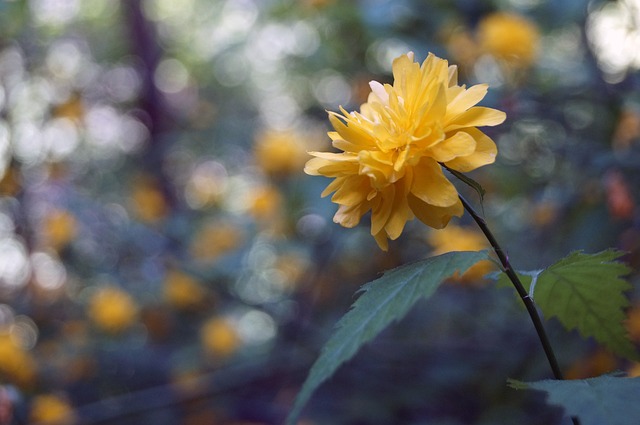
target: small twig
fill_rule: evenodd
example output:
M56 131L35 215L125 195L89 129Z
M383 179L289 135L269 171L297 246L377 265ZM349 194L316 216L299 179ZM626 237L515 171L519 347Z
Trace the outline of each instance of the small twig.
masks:
M534 302L523 285L512 267L506 254L497 241L484 220L466 200L463 196L458 195L465 209L472 217L484 234L498 257L504 271L512 283L524 304L529 315L533 323L554 376L557 380L564 380L563 376L558 364L556 357L545 330L541 319ZM579 425L580 423L577 417L572 417L571 419L574 425Z

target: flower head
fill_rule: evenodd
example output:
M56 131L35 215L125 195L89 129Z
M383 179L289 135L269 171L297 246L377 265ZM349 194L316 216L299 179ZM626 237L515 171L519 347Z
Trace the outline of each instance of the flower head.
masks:
M466 172L494 162L497 151L495 143L476 127L497 125L503 122L506 116L503 112L490 108L475 106L486 94L488 86L482 83L468 88L457 84L457 67L448 65L447 61L430 54L422 64L414 62L413 52L394 59L393 65L394 85L370 82L371 92L359 112L350 113L340 107L341 113L329 112L329 118L335 130L328 133L334 147L342 151L338 153L310 152L315 158L307 161L305 173L335 178L324 191L323 197L335 191L331 200L340 205L333 221L347 227L355 227L365 213L371 211L371 232L380 247L386 251L389 239L394 240L400 236L407 221L416 217L432 228L444 228L453 216L462 216L463 208L456 189L443 173L443 164L454 170Z
M540 33L535 23L520 15L506 12L496 12L485 17L478 23L478 37L481 50L508 64L518 67L527 67L533 64L537 56Z
M304 145L300 143L301 135L292 130L282 131L269 130L261 133L257 136L254 148L254 152L257 162L260 167L267 175L275 177L282 177L291 175L299 171L305 160L305 152Z
M92 321L101 329L109 333L116 334L120 333L132 325L137 318L138 308L133 298L125 291L113 286L103 286L94 293L90 300L88 314Z

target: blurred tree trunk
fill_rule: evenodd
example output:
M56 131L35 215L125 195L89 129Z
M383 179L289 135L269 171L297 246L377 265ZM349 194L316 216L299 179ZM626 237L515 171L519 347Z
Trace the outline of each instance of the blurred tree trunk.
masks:
M167 108L165 98L154 82L154 73L162 57L162 49L158 42L155 25L145 17L142 8L142 0L125 0L121 2L125 14L124 19L130 35L130 43L131 53L140 60L139 71L142 81L142 85L138 104L139 106L138 117L147 127L149 131L149 141L138 157L143 172L155 179L161 190L170 209L176 207L177 201L173 186L165 171L165 158L169 143L167 135L173 125L173 120Z

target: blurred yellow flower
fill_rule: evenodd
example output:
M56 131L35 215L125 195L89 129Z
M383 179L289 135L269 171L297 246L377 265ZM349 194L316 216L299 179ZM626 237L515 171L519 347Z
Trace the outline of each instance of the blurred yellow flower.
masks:
M516 67L529 67L537 58L540 35L538 27L533 22L522 16L514 13L497 12L488 15L479 22L477 30L477 36L481 51L489 54L499 60Z
M448 53L462 69L463 71L472 67L480 55L478 44L473 35L467 28L456 28L449 33L445 35L445 41Z
M146 178L142 178L134 182L131 200L133 205L134 211L141 221L150 223L154 223L159 221L166 215L168 207L164 195L156 183L150 179Z
M304 141L304 136L292 130L279 131L273 130L267 130L257 135L254 147L254 153L257 163L266 174L274 177L287 176L299 172L299 171L306 159L306 151Z
M203 288L195 279L183 272L176 270L172 270L168 272L164 282L164 297L170 304L179 309L192 309L202 305L206 294Z
M30 422L45 425L70 425L75 423L75 414L73 409L69 402L62 397L51 394L36 396L31 403L30 414Z
M77 233L77 222L75 218L70 212L63 210L55 210L47 214L43 222L43 235L47 244L57 250L63 248L73 241Z
M223 359L228 357L238 350L241 344L240 338L236 329L228 319L220 317L213 317L203 324L200 333L200 337L202 345L206 352L213 357Z
M259 221L263 221L274 220L282 210L283 197L279 190L274 186L266 185L257 187L250 192L249 197L249 207L248 212L253 218Z
M19 345L8 329L2 329L0 332L0 378L9 380L21 387L29 387L34 383L37 367L35 361L29 352Z
M430 227L444 228L453 216L462 216L463 208L456 189L443 173L442 164L457 171L466 172L494 162L497 151L495 143L476 127L497 125L503 122L506 116L503 112L490 108L474 106L486 95L488 85L480 84L467 88L457 84L457 66L449 66L447 61L430 54L422 64L414 62L413 52L394 59L393 65L394 84L384 84L372 81L368 101L361 106L360 111L350 113L340 107L341 114L331 112L329 118L335 131L327 133L340 153L310 152L315 157L306 163L305 173L335 178L323 192L323 197L335 191L331 200L340 205L333 221L347 227L355 227L364 214L371 210L371 233L383 250L388 249L388 239L394 240L400 236L407 221L416 217Z
M451 224L444 229L440 230L432 230L428 236L428 242L433 246L435 255L456 251L478 251L488 248L488 243L482 233L472 229ZM479 282L488 273L494 269L494 263L488 260L476 263L461 276L457 276L455 280L465 283Z
M230 252L239 247L245 241L245 234L243 229L237 224L230 220L221 219L208 224L199 230L190 247L191 253L196 260L203 261L215 261L221 256Z
M55 106L52 111L52 116L56 118L66 118L73 121L75 123L79 123L82 119L85 114L85 109L83 101L79 93L73 93L62 103Z
M88 315L94 324L103 330L109 333L116 334L122 332L133 324L137 318L138 308L132 297L126 292L114 286L104 286L96 290L91 298L88 309Z

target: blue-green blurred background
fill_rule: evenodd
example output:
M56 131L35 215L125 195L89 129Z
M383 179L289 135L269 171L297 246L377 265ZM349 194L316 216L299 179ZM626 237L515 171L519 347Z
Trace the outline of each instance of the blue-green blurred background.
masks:
M452 233L436 233L413 221L384 254L369 234L367 217L357 229L342 229L331 221L337 206L319 195L329 181L302 173L308 150L329 150L327 110L356 110L366 99L370 79L389 83L392 59L411 50L422 61L430 51L459 66L461 84L490 83L490 93L481 103L507 112L506 124L487 130L499 146L498 162L471 174L488 190L483 204L467 186L457 185L482 211L518 269L540 269L576 249L595 252L612 246L629 252L624 258L636 271L640 263L640 79L640 1L487 0L358 0L3 0L0 9L0 424L281 424L309 368L338 318L347 311L359 286L392 267L450 249L483 249L468 216L452 223ZM506 379L534 380L551 377L531 324L510 288L499 288L481 278L486 271L442 286L434 297L363 349L316 393L303 414L303 425L352 425L564 424L561 410L546 406L543 395L508 389ZM640 366L613 356L549 319L549 332L563 369L573 379L619 370L640 376ZM640 305L633 291L628 330L636 343L640 342Z

